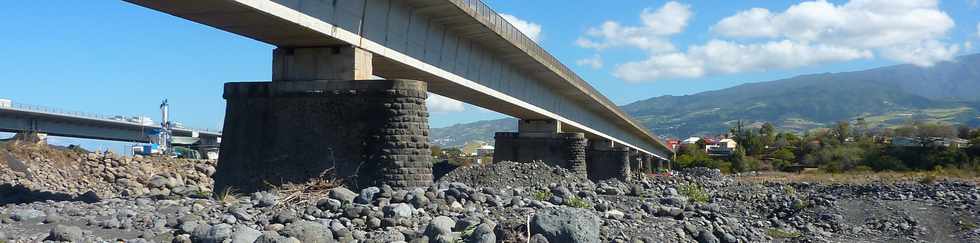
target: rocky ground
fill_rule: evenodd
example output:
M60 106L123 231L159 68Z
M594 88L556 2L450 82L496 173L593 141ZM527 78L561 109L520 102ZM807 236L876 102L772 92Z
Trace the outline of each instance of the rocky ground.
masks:
M878 242L980 242L980 231L977 227L980 193L974 183L940 180L926 183L913 181L853 184L769 182L725 175L710 169L689 169L670 177L648 176L623 182L617 180L592 182L563 170L540 163L503 163L459 168L440 178L431 188L398 189L382 186L353 191L320 183L289 186L266 192L240 194L225 192L212 196L209 187L213 167L208 162L117 158L110 155L57 153L41 149L0 149L0 195L0 230L0 242L74 241L181 242Z

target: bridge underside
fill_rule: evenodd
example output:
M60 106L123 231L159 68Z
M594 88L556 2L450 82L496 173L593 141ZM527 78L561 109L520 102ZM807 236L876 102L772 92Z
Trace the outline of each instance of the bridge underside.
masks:
M615 164L619 172L595 177L625 177L643 167L642 156L668 158L669 150L644 128L627 116L616 106L479 1L437 0L398 1L387 0L126 0L140 5L275 45L272 83L226 83L225 96L228 102L221 161L216 176L216 192L229 185L241 190L254 190L260 179L273 184L317 176L317 172L330 171L361 185L424 186L431 182L431 163L428 152L427 112L416 93L428 91L522 119L520 132L513 134L498 134L498 145L513 149L494 158L519 161L548 160L581 173L592 173L587 165ZM588 147L591 143L609 144L613 155L597 157L589 162ZM531 123L547 123L546 130ZM390 80L369 80L373 75ZM268 147L258 146L265 141L272 141Z
M284 48L336 46L353 46L373 53L372 74L387 79L408 79L425 81L430 92L472 104L522 119L549 119L561 122L562 131L583 133L588 139L606 139L663 159L669 158L670 151L656 138L600 94L479 1L431 0L400 1L380 0L125 0L136 4Z

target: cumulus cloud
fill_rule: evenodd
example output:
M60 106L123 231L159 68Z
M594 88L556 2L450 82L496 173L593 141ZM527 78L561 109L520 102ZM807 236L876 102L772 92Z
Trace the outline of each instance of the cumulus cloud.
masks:
M465 110L464 102L457 101L446 97L431 93L429 95L426 100L426 104L429 111L435 113L439 113L460 112Z
M695 78L711 75L793 68L825 63L867 59L878 57L927 67L939 62L953 59L962 49L960 45L946 43L947 33L956 25L951 17L939 9L937 0L854 0L841 4L819 0L798 3L781 12L763 8L752 8L724 18L710 28L715 37L703 44L690 45L684 50L675 50L667 37L682 32L691 14L687 7L682 11L672 2L654 12L687 12L671 22L647 21L646 15L655 15L646 10L642 15L644 27L624 27L614 22L607 22L586 32L586 36L602 36L604 41L579 40L579 47L600 48L622 45L650 51L650 56L643 60L625 63L617 66L613 75L628 81L648 81L670 78ZM636 29L650 27L650 22L671 28L642 31Z
M577 46L600 50L613 47L631 47L643 49L654 53L674 51L676 49L667 38L672 35L682 32L687 25L692 13L689 6L672 1L655 10L645 8L640 15L643 26L627 26L614 21L607 21L599 26L588 29L586 33L587 37L581 37L576 42Z
M578 60L577 60L576 64L580 66L585 66L589 67L593 69L598 69L603 67L603 62L601 56L598 54L596 54L591 57Z
M654 55L645 60L636 62L629 62L618 66L614 72L614 76L629 81L641 81L674 78L696 78L711 74L729 74L750 71L764 71L769 69L802 67L811 64L867 58L872 56L871 51L825 45L809 45L788 40L751 44L742 44L721 40L712 40L706 44L690 46L686 53L671 53L659 55Z
M518 18L515 16L507 14L501 14L499 15L511 24L533 41L538 42L540 37L541 31L541 25Z

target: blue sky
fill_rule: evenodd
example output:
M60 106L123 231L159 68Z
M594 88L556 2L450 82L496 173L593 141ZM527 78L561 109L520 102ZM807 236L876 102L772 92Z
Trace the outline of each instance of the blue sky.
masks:
M488 0L488 4L534 36L541 45L619 105L660 95L682 95L734 86L742 83L771 80L809 73L849 71L906 62L924 66L956 56L976 52L980 15L976 0L916 1L866 0L818 2L762 1L564 1L552 0L516 1ZM0 97L18 102L113 115L146 115L158 120L156 107L163 98L169 98L174 118L191 127L217 128L222 121L225 106L221 96L222 83L236 81L261 81L270 79L272 46L120 1L9 1L0 11L0 79ZM431 126L442 127L456 123L504 117L500 114L438 98L432 104Z

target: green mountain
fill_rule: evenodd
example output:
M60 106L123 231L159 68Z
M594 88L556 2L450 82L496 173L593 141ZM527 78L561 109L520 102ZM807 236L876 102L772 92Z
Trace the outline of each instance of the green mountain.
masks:
M517 119L513 118L505 118L501 119L480 121L470 123L458 124L442 128L434 128L430 129L430 140L435 144L444 147L460 147L471 141L483 141L493 143L493 137L495 132L513 132L517 130Z
M782 129L800 131L827 126L837 121L863 119L872 127L885 127L898 125L910 120L927 120L966 124L973 126L980 124L980 53L960 57L953 61L939 63L927 68L910 65L898 65L853 72L813 74L778 80L744 84L724 89L681 96L661 96L639 101L622 106L623 110L657 134L670 137L685 137L695 135L725 133L737 120L756 125L769 121ZM470 140L491 141L494 131L513 131L517 125L513 118L454 125L447 128L432 129L433 141L452 140L460 144Z
M980 98L980 55L962 56L955 61L939 63L932 67L926 68L910 65L899 65L854 72L815 74L759 83L748 83L725 89L682 96L662 96L636 102L623 106L624 110L657 134L676 137L725 132L738 120L759 125L764 122L771 122L779 128L799 131L826 126L837 121L863 118L873 127L893 126L909 120L930 120L975 125L980 124L977 111Z

